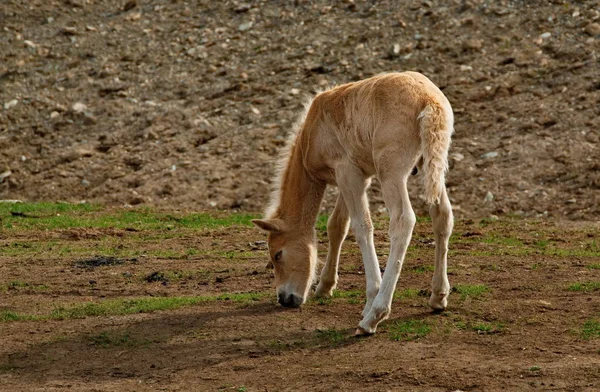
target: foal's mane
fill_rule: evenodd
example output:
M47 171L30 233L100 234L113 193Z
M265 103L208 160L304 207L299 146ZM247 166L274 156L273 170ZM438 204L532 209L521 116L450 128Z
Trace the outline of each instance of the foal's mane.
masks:
M290 160L293 150L303 126L308 112L315 96L322 92L318 91L314 96L307 97L304 102L304 108L294 123L290 132L287 136L285 146L280 150L275 173L275 180L273 183L273 189L271 193L269 204L265 212L265 216L268 220L274 218L281 201L280 196L281 186L284 178L288 170Z

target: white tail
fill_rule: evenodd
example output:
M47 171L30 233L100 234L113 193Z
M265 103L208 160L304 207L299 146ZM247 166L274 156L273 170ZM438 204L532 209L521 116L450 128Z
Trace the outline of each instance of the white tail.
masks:
M436 102L430 102L418 116L420 123L420 135L422 143L422 150L425 191L426 202L430 204L435 204L439 203L445 184L445 174L448 169L448 153L451 137L453 130L453 116L451 107L445 108Z

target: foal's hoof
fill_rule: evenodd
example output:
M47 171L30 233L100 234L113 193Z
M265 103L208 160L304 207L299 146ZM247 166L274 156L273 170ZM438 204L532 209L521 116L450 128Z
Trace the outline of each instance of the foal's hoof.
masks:
M357 337L364 337L374 335L374 332L369 332L359 326L355 331L354 336Z
M441 293L443 294L433 295L430 297L429 304L432 309L434 313L438 313L442 312L446 309L447 305L447 300L448 294Z

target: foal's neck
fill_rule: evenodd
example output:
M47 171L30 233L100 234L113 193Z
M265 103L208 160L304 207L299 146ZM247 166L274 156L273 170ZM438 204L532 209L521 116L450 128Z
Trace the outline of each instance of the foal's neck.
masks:
M302 140L299 136L290 151L289 159L283 173L281 180L279 194L279 204L275 212L275 216L285 221L292 229L297 230L304 234L314 233L314 227L326 186L326 184L317 180L310 176L303 163L303 153Z

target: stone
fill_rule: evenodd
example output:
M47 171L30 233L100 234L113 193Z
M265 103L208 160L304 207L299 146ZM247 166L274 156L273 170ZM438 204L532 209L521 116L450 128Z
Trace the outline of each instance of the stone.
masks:
M238 28L239 31L243 32L247 31L251 29L253 25L253 22L251 21L247 22L245 22L239 25Z
M84 104L80 102L75 102L77 103L73 104L72 109L75 113L82 113L86 111L87 110L87 106Z
M499 153L495 151L493 151L481 155L480 158L485 159L492 159L498 157Z
M484 197L484 202L492 202L494 200L494 196L489 190Z
M477 51L482 49L483 47L483 40L479 39L467 39L467 40L463 42L463 48L467 50Z
M593 131L589 131L585 136L586 141L587 141L590 143L596 144L597 143L600 141L599 139L600 139L597 133Z
M460 153L452 153L450 156L450 158L454 161L459 162L463 160L464 160L464 155Z
M19 101L16 99L14 99L10 101L5 103L4 105L4 109L7 110L8 110L17 105Z
M584 31L588 34L592 36L596 36L600 35L600 23L598 23L594 22L587 25L584 29Z

